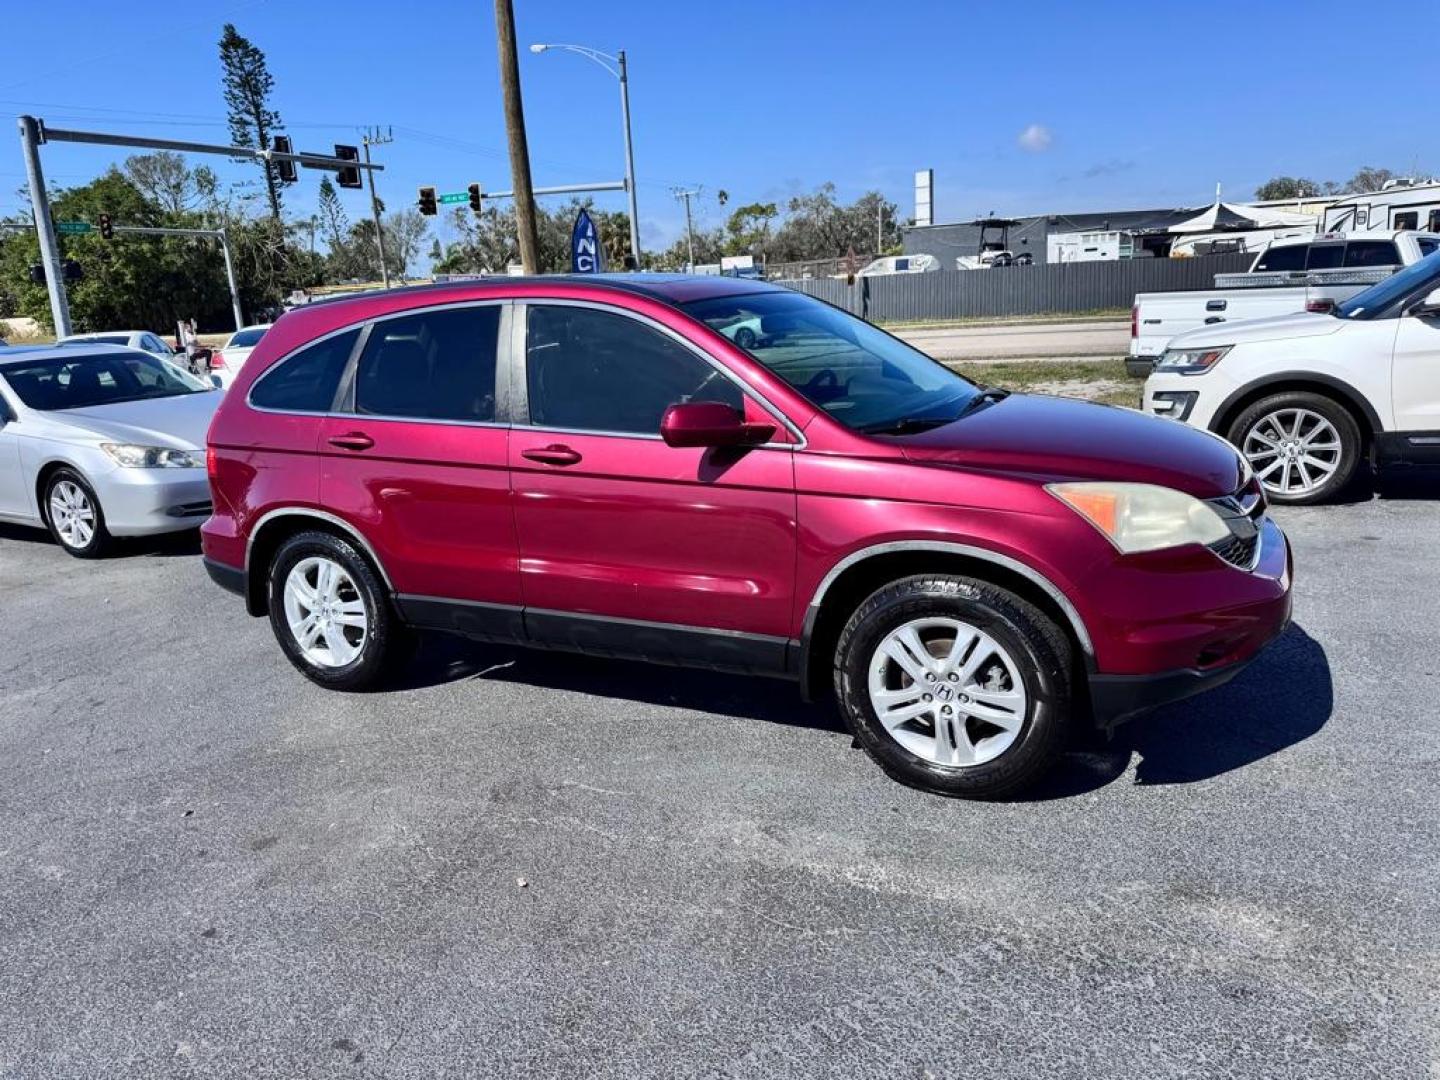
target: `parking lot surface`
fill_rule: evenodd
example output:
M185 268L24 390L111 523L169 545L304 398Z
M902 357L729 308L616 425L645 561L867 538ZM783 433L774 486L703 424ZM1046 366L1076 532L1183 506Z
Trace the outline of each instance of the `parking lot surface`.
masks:
M821 709L801 706L792 685L430 639L403 688L360 697L326 693L286 664L267 627L206 579L192 539L140 545L99 564L71 560L39 533L0 527L0 1076L769 1077L1429 1077L1440 1071L1440 869L1437 853L1440 669L1440 482L1349 505L1276 513L1296 548L1295 626L1232 685L1131 725L1111 746L1075 752L1035 798L1001 804L954 803L888 781Z

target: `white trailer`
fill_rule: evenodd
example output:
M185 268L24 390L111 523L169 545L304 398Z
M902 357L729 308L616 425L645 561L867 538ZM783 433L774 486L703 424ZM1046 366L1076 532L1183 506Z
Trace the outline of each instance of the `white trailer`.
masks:
M1393 183L1381 191L1347 196L1327 207L1324 215L1323 232L1347 232L1371 230L1420 230L1440 233L1440 182L1408 183Z

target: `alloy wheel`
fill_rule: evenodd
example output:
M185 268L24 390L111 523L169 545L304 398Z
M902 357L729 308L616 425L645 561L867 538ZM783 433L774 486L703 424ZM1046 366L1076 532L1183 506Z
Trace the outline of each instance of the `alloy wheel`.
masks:
M870 661L868 686L871 705L884 730L907 751L931 763L954 767L976 766L994 760L1015 744L1027 716L1029 701L1017 663L1006 649L986 633L964 621L946 617L927 617L909 621L888 633L877 646Z
M289 629L306 660L320 667L337 668L354 662L365 646L369 625L365 602L349 573L337 561L312 555L297 562L287 576L284 589L284 610Z
M94 536L96 524L95 508L85 490L72 480L62 480L51 488L49 503L50 519L62 543L73 549L84 549L90 544Z
M1262 485L1271 493L1287 496L1301 496L1315 491L1328 482L1341 465L1342 445L1339 433L1330 420L1310 409L1291 407L1265 414L1246 432L1241 449Z

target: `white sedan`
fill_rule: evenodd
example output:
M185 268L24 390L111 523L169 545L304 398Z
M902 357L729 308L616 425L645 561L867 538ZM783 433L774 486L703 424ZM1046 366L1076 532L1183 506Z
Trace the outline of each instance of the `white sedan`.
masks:
M252 350L259 342L271 324L257 324L235 331L220 350L211 355L210 364L210 373L222 388L228 389Z
M169 361L126 347L71 344L55 347L11 347L0 352L0 520L46 529L73 556L88 558L102 555L111 537L147 535L196 528L211 511L205 461L206 430L222 394Z
M60 339L56 344L71 344L75 343L117 345L141 350L166 360L172 360L175 354L174 350L157 335L148 331L106 331L72 334Z

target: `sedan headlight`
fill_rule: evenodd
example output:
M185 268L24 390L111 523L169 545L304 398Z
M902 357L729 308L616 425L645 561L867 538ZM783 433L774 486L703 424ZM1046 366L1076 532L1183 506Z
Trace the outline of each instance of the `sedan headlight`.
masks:
M1155 367L1155 372L1174 373L1185 375L1198 375L1210 371L1234 346L1218 346L1193 349L1167 349Z
M1230 536L1229 527L1214 509L1202 501L1177 490L1148 484L1097 482L1049 484L1045 489L1083 517L1103 534L1123 553L1136 553L1169 548L1191 543L1211 545Z
M137 468L205 468L204 456L202 452L133 444L101 443L101 449L121 466Z

